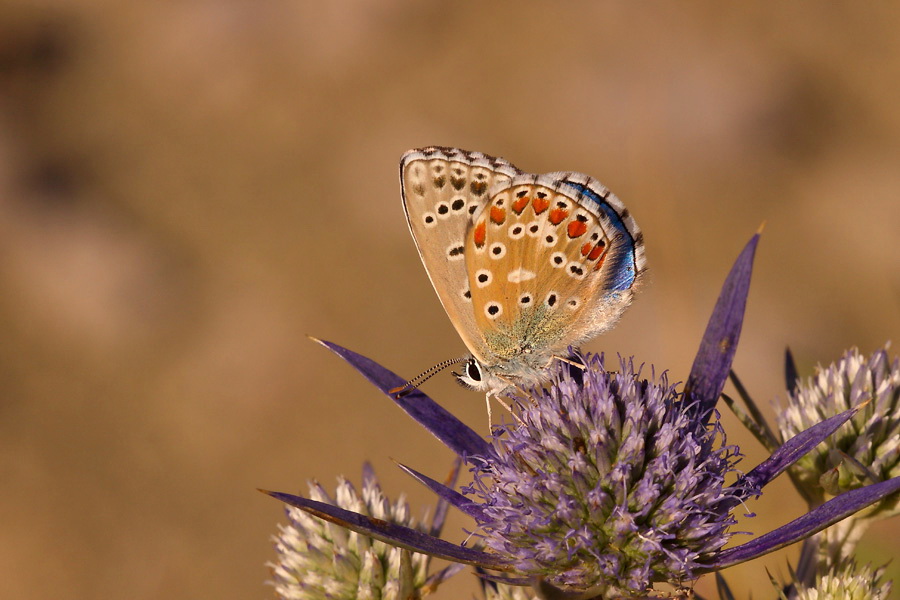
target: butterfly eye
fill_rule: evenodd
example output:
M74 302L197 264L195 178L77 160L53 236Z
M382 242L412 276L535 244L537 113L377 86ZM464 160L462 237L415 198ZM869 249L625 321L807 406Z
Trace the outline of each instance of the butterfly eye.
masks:
M478 382L482 381L482 375L480 367L478 363L474 359L470 359L466 364L464 368L464 373L467 377L473 381Z

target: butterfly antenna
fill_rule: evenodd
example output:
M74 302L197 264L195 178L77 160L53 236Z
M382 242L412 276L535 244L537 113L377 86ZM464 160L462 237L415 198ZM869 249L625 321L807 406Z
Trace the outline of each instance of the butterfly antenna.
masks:
M398 398L406 396L423 383L441 371L451 366L468 360L468 356L463 358L448 359L432 367L408 381L402 386L396 387L387 391L391 394L396 394Z

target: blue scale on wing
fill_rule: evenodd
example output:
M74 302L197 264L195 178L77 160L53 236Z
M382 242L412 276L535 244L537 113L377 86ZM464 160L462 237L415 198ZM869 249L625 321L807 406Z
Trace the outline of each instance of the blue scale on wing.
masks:
M622 243L624 251L611 256L611 264L609 264L609 270L612 276L609 285L609 290L614 291L629 290L634 284L636 275L635 256L635 244L634 239L619 215L605 200L585 185L566 181L561 182L578 191L586 198L594 202L598 207L609 219L614 228L622 234Z

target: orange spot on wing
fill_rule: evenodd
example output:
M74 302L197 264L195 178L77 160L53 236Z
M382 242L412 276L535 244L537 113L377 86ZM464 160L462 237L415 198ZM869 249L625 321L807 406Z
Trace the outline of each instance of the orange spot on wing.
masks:
M581 252L582 256L586 256L590 253L592 249L592 245L590 243L586 243L581 247Z
M535 197L532 202L532 204L535 214L538 215L544 212L549 206L550 202L548 199L537 197Z
M485 244L486 236L486 224L483 220L479 222L474 231L474 241L477 247L481 248Z
M601 243L595 246L588 256L588 260L597 260L600 256L604 254L605 249L605 245Z
M596 264L593 270L596 271L600 269L604 263L607 255L605 252L600 258Z
M550 211L549 220L553 225L558 225L569 216L569 211L561 208L556 208Z
M516 199L511 206L516 214L521 214L522 212L528 204L530 200L529 196L525 196Z
M567 227L567 231L569 238L573 239L578 237L582 235L587 232L587 227L586 223L578 220L574 220L569 223ZM551 221L552 219L552 213L551 215Z
M500 225L504 223L506 216L506 210L502 208L496 206L492 206L490 210L490 219L494 224Z

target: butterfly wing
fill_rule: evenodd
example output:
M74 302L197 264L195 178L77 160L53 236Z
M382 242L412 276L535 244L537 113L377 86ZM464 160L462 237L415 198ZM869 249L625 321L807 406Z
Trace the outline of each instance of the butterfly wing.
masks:
M553 173L545 175L521 175L495 190L487 204L476 214L467 239L467 261L474 317L477 327L483 334L492 362L513 361L526 355L549 362L551 358L611 327L631 301L645 265L642 235L624 205L596 180L578 173Z
M404 209L409 227L430 280L444 308L464 343L477 359L483 360L486 350L473 315L471 295L466 270L465 239L473 218L489 199L493 189L505 185L521 171L503 159L452 148L430 147L410 151L404 154L400 164L400 174Z

